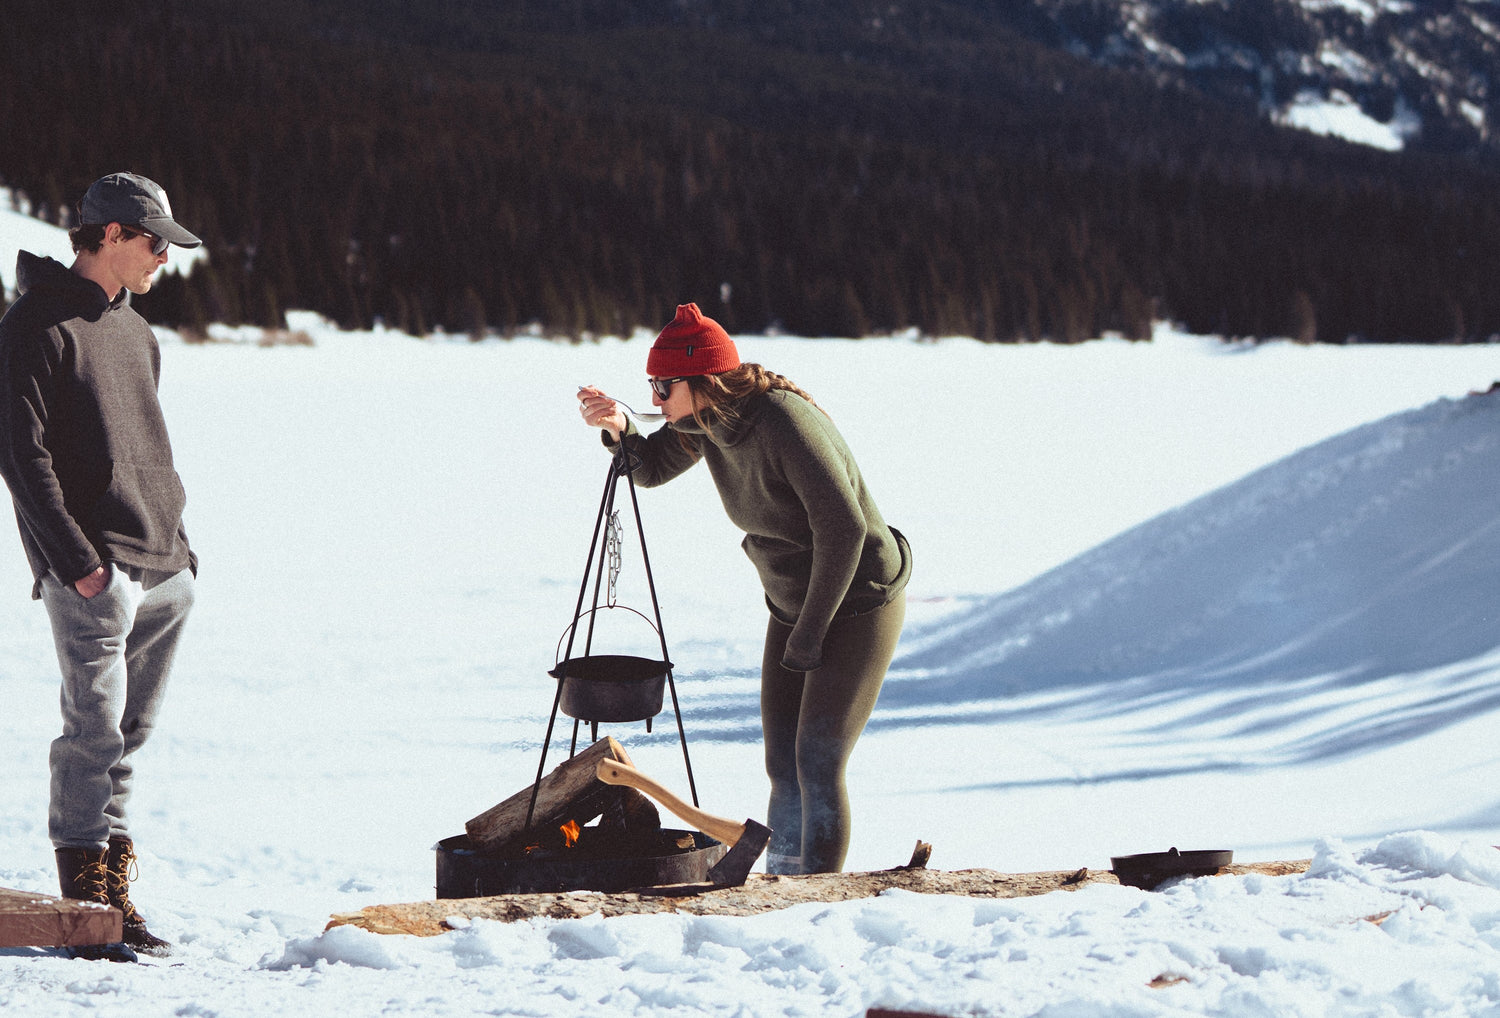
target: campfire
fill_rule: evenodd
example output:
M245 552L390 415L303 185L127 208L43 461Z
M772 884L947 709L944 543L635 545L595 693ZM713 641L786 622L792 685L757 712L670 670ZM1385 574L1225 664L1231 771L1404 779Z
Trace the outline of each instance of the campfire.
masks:
M607 736L553 770L536 786L528 785L467 823L465 833L439 842L437 896L451 898L588 889L620 891L634 887L705 881L709 867L723 856L725 846L704 834L664 828L655 803L633 788L605 784L595 773L601 760L631 762L622 744Z
M576 820L569 820L557 828L556 832L550 832L544 837L526 846L524 852L528 857L534 853L541 853L557 851L559 847L559 838L561 849L572 849L577 843L582 829Z
M549 773L537 786L524 788L467 822L465 833L438 843L438 898L456 898L578 890L621 891L633 889L675 887L685 893L741 884L768 841L771 831L751 819L739 824L697 810L637 771L621 743L607 736ZM657 806L638 789L644 788L675 813L697 825L698 831L663 828Z

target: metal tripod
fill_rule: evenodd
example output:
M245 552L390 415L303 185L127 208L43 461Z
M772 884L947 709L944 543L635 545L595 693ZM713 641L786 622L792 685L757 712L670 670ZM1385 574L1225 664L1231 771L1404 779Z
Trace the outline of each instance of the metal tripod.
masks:
M609 588L603 587L609 540L605 522L615 520L616 494L622 477L627 483L655 620L654 626L660 643L666 682L670 694L684 760L692 803L697 806L698 800L681 712L661 618L661 614L642 525L633 472L637 464L622 442L611 460L597 517L575 609L574 619L567 633L567 649L561 657L565 661L571 659L579 622L586 613L589 621L584 646L585 655L591 649L595 619L599 608L601 590L605 591L607 599L603 607L614 607L614 568L611 569ZM525 824L530 826L563 693L564 676L560 673ZM580 720L575 717L569 755L573 756L576 749ZM588 592L591 574L593 574L593 604L587 613L582 607ZM597 740L597 722L591 722L593 739ZM651 718L646 718L649 731Z

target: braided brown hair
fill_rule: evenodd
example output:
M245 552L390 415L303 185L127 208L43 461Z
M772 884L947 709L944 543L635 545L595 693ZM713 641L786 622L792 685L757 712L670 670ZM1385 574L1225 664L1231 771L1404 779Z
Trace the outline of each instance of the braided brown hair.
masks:
M769 370L757 363L742 363L738 367L722 373L692 376L684 379L694 397L693 419L707 431L720 427L732 427L741 420L740 407L745 399L774 390L784 390L799 396L827 415L827 411L818 405L812 396L784 376Z

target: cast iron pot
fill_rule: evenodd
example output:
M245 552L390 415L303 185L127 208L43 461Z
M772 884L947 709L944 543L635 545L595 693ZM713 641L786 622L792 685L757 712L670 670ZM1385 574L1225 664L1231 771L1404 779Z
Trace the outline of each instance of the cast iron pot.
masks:
M560 708L568 716L587 722L627 722L651 719L662 710L666 675L673 665L670 661L623 655L593 655L561 661L548 674L562 681Z

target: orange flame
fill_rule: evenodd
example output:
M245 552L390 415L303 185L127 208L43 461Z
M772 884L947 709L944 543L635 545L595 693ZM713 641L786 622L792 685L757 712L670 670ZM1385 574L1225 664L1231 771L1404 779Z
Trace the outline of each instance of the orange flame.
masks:
M574 820L570 820L559 828L564 837L565 847L571 848L577 843L580 833L580 825Z

